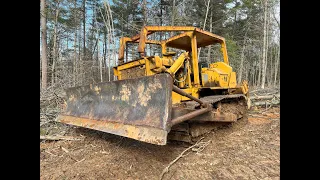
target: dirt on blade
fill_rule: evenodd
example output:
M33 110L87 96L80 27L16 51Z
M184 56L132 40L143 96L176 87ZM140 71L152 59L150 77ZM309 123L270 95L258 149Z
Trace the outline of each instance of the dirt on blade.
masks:
M164 169L190 145L171 141L165 146L160 146L149 144L126 138L83 128L71 127L66 135L71 136L84 136L84 140L70 141L63 140L57 141L40 141L40 179L158 179ZM280 107L273 107L266 110L263 108L249 111L248 116L231 125L207 134L202 141L206 142L211 141L202 151L197 151L191 150L187 152L169 168L169 171L163 177L163 179L280 179Z

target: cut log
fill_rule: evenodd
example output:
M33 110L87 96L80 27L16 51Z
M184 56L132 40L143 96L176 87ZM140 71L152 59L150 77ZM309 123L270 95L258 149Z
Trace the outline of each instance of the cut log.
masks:
M275 97L279 99L280 98L280 94L274 94L272 95L257 96L253 96L249 98L252 100L266 100L271 99Z
M271 105L279 105L280 103L280 101L258 101L256 102L252 102L252 105L257 106L269 105L267 106Z

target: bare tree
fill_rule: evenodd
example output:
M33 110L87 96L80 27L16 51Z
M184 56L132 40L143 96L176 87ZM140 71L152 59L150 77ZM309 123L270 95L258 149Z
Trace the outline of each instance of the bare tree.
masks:
M59 6L60 4L60 0L57 0L55 12L54 29L53 40L53 44L52 53L53 57L52 68L51 85L53 85L55 81L55 67L57 59L58 51L57 41L58 37L58 30L57 32L58 24L58 20L60 8Z
M262 58L262 73L261 88L264 89L265 82L266 76L266 67L265 69L266 63L266 59L267 37L267 10L268 0L264 0L264 18L263 35L263 41Z
M208 46L207 62L208 63L212 62L211 61L211 45ZM210 17L210 27L209 31L212 32L212 17L213 15L211 10Z
M83 0L83 6L82 4L83 8L82 6L83 10L83 57L86 58L86 0Z
M268 3L266 8L267 12L267 17L266 32L266 41L265 56L265 65L264 70L265 76L265 80L266 82L267 74L268 58L269 44L269 36L270 38L269 34L270 30L269 32L270 17L269 14L270 16L268 5Z
M47 44L46 39L47 34L46 25L46 1L44 0L42 0L40 1L41 5L41 27L42 31L41 32L42 50L41 58L42 60L42 89L47 89L47 51Z
M275 59L274 75L274 85L275 87L277 83L278 67L279 69L280 60L280 34L278 38L279 38L278 42L279 44L278 43L279 47L275 49L277 50L277 53ZM279 29L280 31L280 22L277 20L274 9L272 12L273 18L274 18Z
M175 14L175 0L173 0L172 6L172 10L171 21L171 26L174 26ZM171 32L171 36L173 36L173 32Z
M262 67L262 53L258 53L260 54L258 55L259 57L258 74L257 73L258 78L257 81L256 86L260 86L261 85L261 81ZM261 47L260 45L259 50L261 52ZM261 44L260 42L259 44Z
M74 51L73 66L73 86L77 85L76 84L77 78L76 79L77 75L77 48L76 50L77 44L77 28L75 24L74 35ZM77 18L76 11L77 3L76 5L76 0L74 0L74 22L76 25Z
M278 69L280 62L280 39L279 41L279 45L278 49L277 54L275 65L274 81L274 86L276 86L277 82Z
M242 50L241 49L240 64L238 78L238 84L240 84L242 80L243 65L244 61L245 51L247 40L247 33L249 29L250 25L250 19L249 17L247 25L248 27L246 29L243 41Z
M247 31L245 34L244 41L242 47L240 59L240 64L238 78L238 84L240 84L242 79L243 66L244 58L245 51L246 45L246 37Z
M147 22L147 13L146 0L143 0L143 26L146 26Z
M209 10L210 4L210 0L208 0L208 2L206 6L207 10L206 8L206 13L203 26L203 30L205 30L206 23ZM201 46L198 51L198 61L199 59L201 50Z
M108 36L108 40L106 46L108 61L108 78L110 82L111 80L111 62L112 58L115 62L115 52L111 50L110 51L112 43L114 48L115 41L114 40L114 29L113 25L112 14L109 2L105 1L104 1L103 5L104 3L106 18L104 15L101 10L101 8L99 8L100 13L104 22L105 26L107 30ZM107 44L108 46L110 48L107 48Z

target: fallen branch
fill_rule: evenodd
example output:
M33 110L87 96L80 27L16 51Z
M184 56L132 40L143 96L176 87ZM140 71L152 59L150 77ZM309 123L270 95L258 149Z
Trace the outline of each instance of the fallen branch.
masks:
M71 155L69 150L61 146L60 147L67 155L68 156L73 160L76 161L75 164L81 162L85 160L85 158L81 159L82 160L78 160L72 155Z
M280 90L277 88L268 88L264 89L258 89L250 91L250 93L255 93L253 92L261 94L270 93L278 92Z
M252 102L253 105L256 106L271 105L276 105L280 104L280 101L276 101L272 102L268 101L259 101L257 102Z
M58 156L48 151L43 151L53 156Z
M64 152L69 153L69 152L70 151L65 148L61 146L61 148Z
M66 136L50 136L48 135L44 136L40 135L40 140L83 140L83 138L76 137Z
M164 174L168 172L170 167L177 161L182 157L187 156L183 154L189 150L192 149L192 151L197 151L195 152L202 151L210 142L211 141L205 142L201 142L201 141L204 137L201 138L201 139L197 141L198 142L184 150L181 154L172 161L171 161L167 167L165 167L160 176L160 180L162 180L162 179L164 175Z
M272 108L272 104L269 105L271 106L264 108L266 109L260 112L261 113L263 113L267 111L271 108Z
M85 158L84 158L80 160L74 163L74 164L79 163L85 160Z
M250 114L248 115L252 117L265 118L265 116L263 116L252 114Z

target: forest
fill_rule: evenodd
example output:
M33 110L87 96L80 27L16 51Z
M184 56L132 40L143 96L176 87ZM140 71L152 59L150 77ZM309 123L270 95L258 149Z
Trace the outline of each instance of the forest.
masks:
M40 87L41 93L59 91L64 88L114 80L112 67L117 64L119 41L122 36L132 37L140 32L142 26L146 25L175 26L194 26L226 38L229 61L233 69L236 73L238 82L244 79L248 81L251 88L277 87L280 83L280 0L146 0L41 0L40 5ZM219 60L214 47L199 49L199 60L210 63ZM129 61L137 57L137 47L128 47L125 60ZM172 34L166 33L152 35L154 39L167 39ZM146 47L149 55L157 55L158 49L150 45Z

